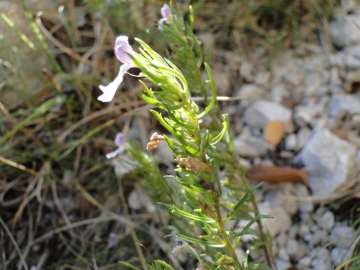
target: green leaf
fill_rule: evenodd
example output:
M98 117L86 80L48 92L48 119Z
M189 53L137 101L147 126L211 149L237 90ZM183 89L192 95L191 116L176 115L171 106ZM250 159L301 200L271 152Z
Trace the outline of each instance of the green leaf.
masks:
M132 265L131 264L124 261L119 261L118 263L129 268L133 270L141 270L141 269Z
M211 196L211 191L206 190L200 187L195 186L188 183L179 178L179 177L171 175L167 175L166 178L171 178L179 183L184 186L189 188L194 191L200 193L204 195Z
M160 55L150 48L150 46L145 43L145 42L138 38L135 38L136 41L141 45L148 55L149 55L154 59L158 60L160 62L164 62L163 58Z
M206 130L204 135L201 140L200 148L200 152L204 152L204 149L207 148L209 142L209 138L210 134L209 135L209 130Z
M174 270L174 268L170 265L163 261L159 260L155 260L153 264L156 268L156 269L167 270Z
M254 191L260 187L263 183L260 183L254 186L246 192L244 196L242 198L236 205L233 209L234 209L234 211L238 210L238 208L240 208L248 199Z
M174 129L169 125L168 124L163 118L161 114L154 110L150 110L156 118L170 133L174 134Z
M201 245L213 247L218 248L222 248L226 245L217 243L211 241L207 241L201 240L191 237L180 234L176 234L176 238L177 237L187 242L193 243Z
M178 150L175 146L173 140L168 137L169 136L164 135L164 139L165 139L168 145L173 152L178 155L182 153L179 151Z
M224 114L226 115L223 115L224 119L223 124L222 122L223 127L221 131L220 130L219 134L214 137L210 140L210 144L213 145L219 142L223 137L226 133L229 127L228 115Z
M208 113L210 112L216 101L217 95L217 91L215 81L210 66L205 62L204 64L207 71L207 73L209 77L209 81L212 91L212 97L210 103L206 108L201 114L199 114L197 118L199 119L203 117Z
M192 214L189 213L178 208L174 205L170 205L162 203L159 203L159 204L164 206L169 210L173 212L174 211L182 215L183 216L191 219L194 220L206 223L215 223L216 221L216 220L209 218L205 216L200 216Z
M271 216L258 214L258 215L253 218L241 231L242 234L243 231L247 231L250 227L253 224L258 220L262 218L274 218Z
M151 104L161 109L166 110L166 107L160 102L155 99L153 99L149 97L142 93L140 93L138 94L141 99L143 99L146 103Z

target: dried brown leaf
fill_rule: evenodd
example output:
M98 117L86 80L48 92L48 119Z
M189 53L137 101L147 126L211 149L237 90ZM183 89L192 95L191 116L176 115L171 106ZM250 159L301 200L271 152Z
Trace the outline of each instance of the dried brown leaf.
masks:
M308 185L308 176L303 170L295 168L284 167L274 166L269 166L259 165L251 167L246 173L246 176L251 179L257 181L261 181L271 183L297 183L302 184L306 186Z

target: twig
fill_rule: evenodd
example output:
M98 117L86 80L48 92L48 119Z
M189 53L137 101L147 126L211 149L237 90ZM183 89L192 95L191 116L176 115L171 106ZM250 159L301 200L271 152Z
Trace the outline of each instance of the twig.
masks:
M1 224L8 235L16 250L19 256L24 268L27 270L29 269L26 263L25 259L22 254L20 249L12 235L9 229L6 225L4 221L3 221L1 217L0 218L0 224Z

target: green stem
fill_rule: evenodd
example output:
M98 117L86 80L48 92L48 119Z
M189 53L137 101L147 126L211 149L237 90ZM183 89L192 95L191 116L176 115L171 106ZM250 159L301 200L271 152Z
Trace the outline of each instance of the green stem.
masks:
M225 229L220 209L219 196L216 188L215 187L214 183L209 183L209 184L212 194L214 205L217 217L217 221L219 225L220 229L220 233L222 236L226 246L227 250L229 251L232 258L234 262L235 269L242 270L244 269L238 260L233 246L230 241Z
M264 232L262 224L261 218L257 220L261 241L264 243L263 248L266 260L269 267L273 266L272 265L272 261L269 253L268 248L266 244ZM252 194L250 198L250 200L255 210L255 216L260 215L259 210L257 205L255 196ZM247 183L247 178L246 181Z

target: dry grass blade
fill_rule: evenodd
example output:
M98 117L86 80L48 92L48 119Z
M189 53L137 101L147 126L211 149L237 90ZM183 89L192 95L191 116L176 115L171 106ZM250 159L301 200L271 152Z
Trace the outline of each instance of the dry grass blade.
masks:
M2 227L3 227L7 235L9 236L10 240L14 246L15 250L16 250L21 261L22 265L23 266L25 270L27 270L29 269L26 263L25 258L24 258L20 249L16 241L12 235L12 234L9 229L6 225L4 221L3 221L1 217L0 218L0 223Z
M30 174L35 175L33 176L38 176L38 174L37 172L22 165L12 161L4 157L0 156L0 162L4 162L3 163L18 169L29 173Z

